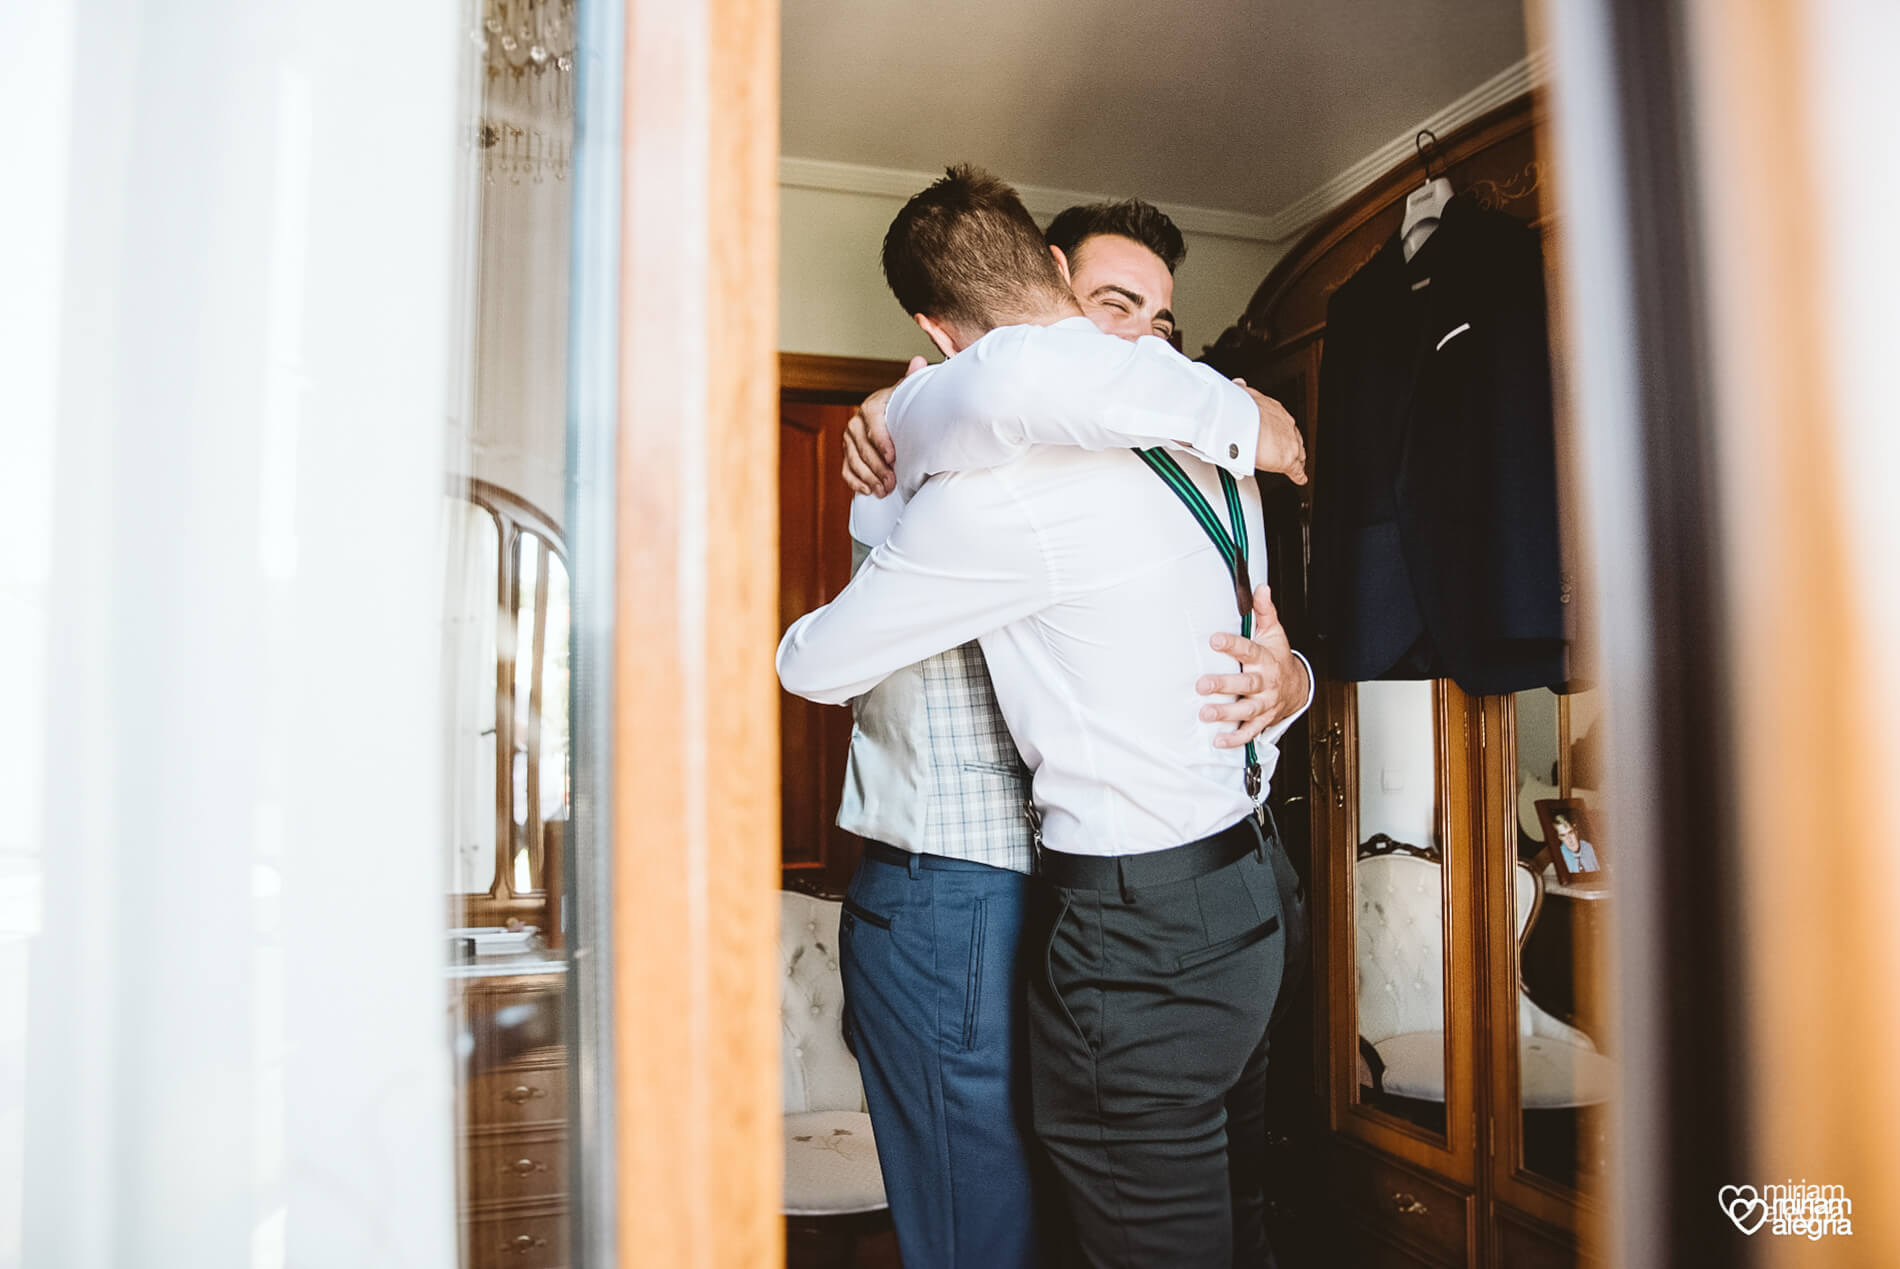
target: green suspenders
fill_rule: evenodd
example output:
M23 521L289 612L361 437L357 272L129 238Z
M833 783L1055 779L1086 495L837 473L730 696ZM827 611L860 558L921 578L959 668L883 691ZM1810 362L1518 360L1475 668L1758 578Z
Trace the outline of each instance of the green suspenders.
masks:
M1234 581L1234 595L1240 618L1240 634L1250 638L1252 627L1252 587L1248 567L1248 550L1244 514L1235 478L1224 469L1218 471L1232 528L1231 538L1202 493L1166 449L1153 448L1134 451L1181 500L1219 550ZM1246 786L1249 796L1257 801L1262 787L1261 771L1254 742L1246 744Z

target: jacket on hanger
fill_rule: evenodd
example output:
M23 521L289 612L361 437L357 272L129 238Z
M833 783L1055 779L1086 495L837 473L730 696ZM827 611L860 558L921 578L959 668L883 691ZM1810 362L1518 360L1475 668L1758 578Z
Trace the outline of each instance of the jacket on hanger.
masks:
M1448 203L1437 228L1409 262L1396 236L1336 292L1328 307L1317 427L1311 557L1314 624L1337 679L1450 677L1472 694L1506 693L1563 682L1566 627L1556 497L1551 381L1541 251L1536 231L1461 194Z

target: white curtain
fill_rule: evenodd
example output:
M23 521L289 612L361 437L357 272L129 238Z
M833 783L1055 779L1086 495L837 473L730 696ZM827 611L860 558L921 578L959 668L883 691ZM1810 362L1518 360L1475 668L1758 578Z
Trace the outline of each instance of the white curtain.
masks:
M0 866L0 1266L71 1269L388 1266L445 1269L455 1263L451 1093L441 921L444 884L440 658L442 423L449 413L457 138L468 20L451 0L389 5L373 0L13 0L0 6L0 113L16 127L0 221L11 263L0 297L0 464L12 534L0 583L8 678L24 668L29 688L8 705Z
M496 866L496 690L500 544L496 520L477 505L451 493L443 499L443 536L446 562L442 617L442 656L445 750L451 757L444 812L451 849L451 886L458 893L486 892L494 879Z

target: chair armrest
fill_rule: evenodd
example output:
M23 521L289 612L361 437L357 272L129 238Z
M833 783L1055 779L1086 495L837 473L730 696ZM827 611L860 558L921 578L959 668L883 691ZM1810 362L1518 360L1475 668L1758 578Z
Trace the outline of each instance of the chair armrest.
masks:
M1370 1076L1372 1088L1376 1096L1384 1096L1383 1082L1385 1069L1385 1064L1373 1045L1365 1036L1361 1035L1358 1038L1358 1049L1359 1057Z

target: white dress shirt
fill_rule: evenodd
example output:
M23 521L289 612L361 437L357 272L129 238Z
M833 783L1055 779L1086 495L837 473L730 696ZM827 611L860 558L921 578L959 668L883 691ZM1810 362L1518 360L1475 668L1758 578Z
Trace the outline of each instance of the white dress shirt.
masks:
M1243 750L1215 748L1212 740L1232 724L1201 722L1195 682L1203 674L1233 672L1235 663L1208 646L1211 633L1240 627L1231 577L1219 552L1177 497L1133 452L1035 446L999 467L934 476L909 500L896 527L834 602L798 620L781 640L777 667L786 689L809 699L838 704L866 692L891 673L976 637L983 650L1011 733L1033 772L1032 792L1048 847L1077 854L1122 855L1169 848L1222 830L1253 810L1243 782ZM1265 550L1257 488L1250 477L1240 483L1254 577L1264 581ZM1186 455L1180 464L1225 520L1225 500L1213 467ZM1259 739L1263 775L1271 777L1288 718Z
M1259 412L1248 393L1212 367L1190 361L1165 341L1149 335L1133 341L1103 334L1087 318L1077 316L1046 326L1022 325L996 329L956 356L904 379L889 402L886 421L897 452L895 493L881 499L855 498L851 512L851 536L870 547L883 543L908 500L932 473L983 470L1012 460L1034 444L1068 445L1090 450L1159 446L1196 455L1243 478L1254 474L1259 430Z

